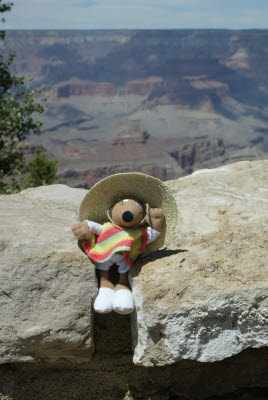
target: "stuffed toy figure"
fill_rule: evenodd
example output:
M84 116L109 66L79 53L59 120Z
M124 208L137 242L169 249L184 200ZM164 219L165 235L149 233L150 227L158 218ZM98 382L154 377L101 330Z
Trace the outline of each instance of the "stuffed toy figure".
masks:
M138 256L144 252L148 253L159 248L171 237L177 222L177 208L174 198L164 183L158 179L141 173L124 173L113 175L104 179L93 186L85 197L80 207L80 222L72 227L74 235L79 240L85 253L92 261L100 272L99 291L94 303L95 312L104 313L114 311L120 314L130 314L134 309L134 302L128 279L128 273ZM113 264L117 264L120 278L118 283L114 286L109 277L109 269Z

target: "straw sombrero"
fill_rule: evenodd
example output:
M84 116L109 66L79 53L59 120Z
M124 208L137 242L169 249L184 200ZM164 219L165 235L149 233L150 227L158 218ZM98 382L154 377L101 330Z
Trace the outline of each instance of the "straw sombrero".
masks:
M177 223L178 215L176 203L172 194L165 184L160 180L154 177L145 174L134 172L122 173L112 175L100 181L91 188L83 200L80 207L79 218L80 221L89 220L102 224L108 221L107 212L119 199L125 196L131 196L148 204L150 208L162 208L165 215L165 223L159 236L151 243L146 246L145 253L151 252L157 250L169 241L172 237Z

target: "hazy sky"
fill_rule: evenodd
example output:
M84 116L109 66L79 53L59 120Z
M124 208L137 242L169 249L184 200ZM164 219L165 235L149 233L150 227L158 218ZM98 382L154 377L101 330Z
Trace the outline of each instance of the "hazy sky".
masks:
M5 14L6 22L3 28L7 29L122 29L145 29L198 28L228 28L233 29L268 28L268 0L13 0L14 4L12 11Z

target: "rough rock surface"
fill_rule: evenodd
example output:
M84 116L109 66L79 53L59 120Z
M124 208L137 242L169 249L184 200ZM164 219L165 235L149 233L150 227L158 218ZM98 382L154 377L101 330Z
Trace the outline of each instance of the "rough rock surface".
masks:
M238 163L212 170L201 170L190 176L166 183L174 193L178 205L179 221L174 239L168 248L143 257L130 273L137 311L132 317L131 327L135 364L141 366L165 366L184 359L206 362L219 361L235 355L248 348L260 348L268 345L267 316L267 193L268 161ZM19 194L0 197L1 210L0 241L1 260L0 272L0 355L2 363L22 361L51 361L63 360L81 362L88 362L93 351L92 302L96 293L97 287L94 269L88 259L78 248L71 231L71 226L77 219L77 211L86 191L82 189L71 189L62 184L25 190ZM95 340L108 342L110 326L116 323L108 316L101 320L95 316ZM127 320L123 319L116 322L119 331L122 322L122 329ZM114 347L116 340L126 340L117 333L113 342ZM106 320L108 325L103 329Z
M179 221L174 239L169 248L144 257L131 272L133 289L136 305L136 313L132 320L132 333L134 337L134 364L146 366L162 366L184 359L213 362L230 357L248 348L259 348L268 345L268 330L267 326L268 308L267 232L268 212L268 160L267 161L243 162L210 170L201 170L189 176L167 183L176 198L179 214Z
M94 269L85 255L80 251L72 234L71 225L77 221L77 211L86 191L81 189L71 189L63 185L53 185L23 191L19 194L7 196L0 196L0 312L0 363L23 361L36 361L40 360L53 361L60 359L73 360L80 362L89 360L93 351L92 328L92 312L91 301L96 292L96 281Z
M94 271L89 261L77 247L70 228L77 217L77 211L86 191L58 185L27 190L15 195L0 197L0 363L0 400L79 400L83 399L100 400L160 400L213 399L264 400L268 397L267 345L268 341L267 320L267 178L268 161L239 163L212 170L203 170L185 178L167 183L174 192L179 210L179 223L173 241L168 248L143 257L132 271L131 277L136 306L130 326L130 317L112 313L107 315L93 314L90 304L96 293L97 284Z

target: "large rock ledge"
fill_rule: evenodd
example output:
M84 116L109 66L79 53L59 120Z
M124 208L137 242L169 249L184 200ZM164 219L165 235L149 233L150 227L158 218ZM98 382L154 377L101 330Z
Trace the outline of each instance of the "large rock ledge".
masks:
M0 282L0 362L35 361L41 360L54 361L63 358L67 360L85 361L89 360L93 350L92 329L92 315L91 300L98 290L94 270L83 253L79 249L71 231L71 226L77 219L77 209L85 194L86 190L72 189L63 185L54 185L25 190L16 195L0 196L0 249L1 253Z
M238 163L211 170L202 170L182 179L167 182L177 201L179 213L178 227L173 241L168 248L143 257L131 272L131 281L137 309L131 323L134 357L134 363L141 366L164 366L183 359L211 362L224 359L249 348L259 348L268 345L267 314L267 265L268 161ZM82 362L89 361L93 352L92 301L98 289L93 266L88 259L78 248L71 231L71 225L76 221L79 206L86 192L82 189L71 189L62 184L25 190L17 195L0 196L0 249L1 253L0 278L0 362L43 361L51 362L59 360Z
M234 355L247 348L256 348L268 345L268 264L268 234L268 161L238 163L211 170L200 170L189 176L168 182L168 186L173 192L178 206L179 218L177 229L174 239L167 250L161 250L156 254L148 255L131 271L133 291L136 303L136 314L132 322L132 331L134 335L134 363L143 366L166 365L182 359L188 359L209 362L221 360Z

